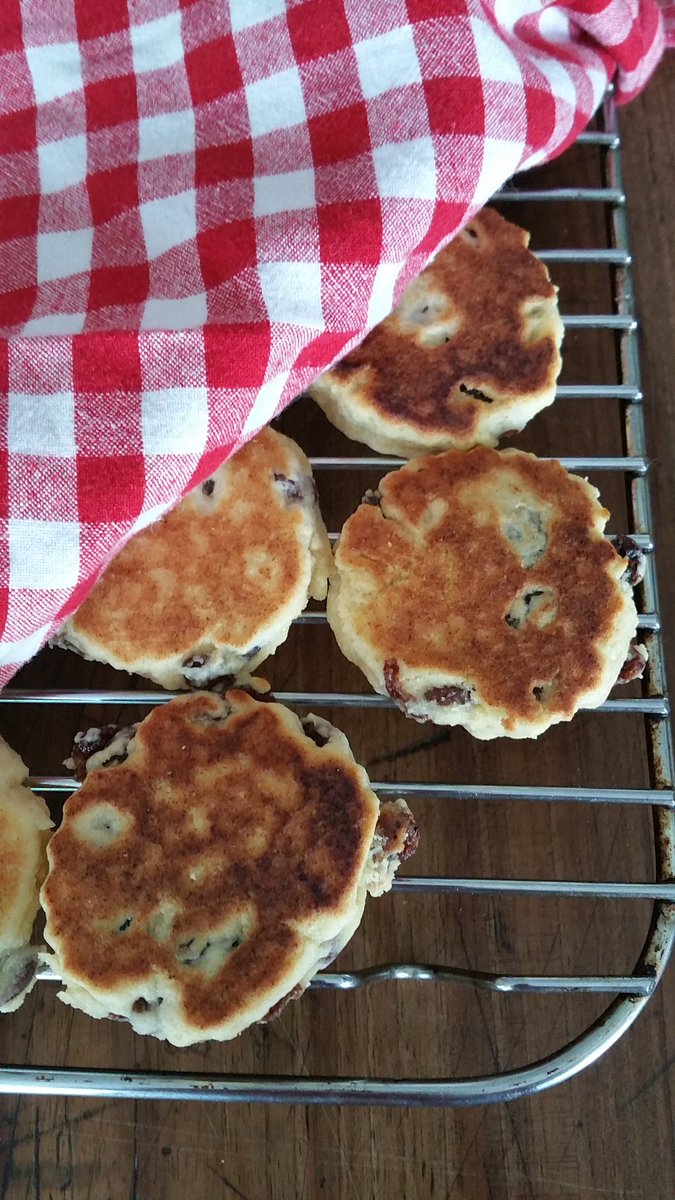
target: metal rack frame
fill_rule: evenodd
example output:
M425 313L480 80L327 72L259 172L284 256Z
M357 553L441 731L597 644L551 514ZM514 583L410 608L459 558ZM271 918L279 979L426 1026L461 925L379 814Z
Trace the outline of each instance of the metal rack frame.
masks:
M402 1105L459 1105L501 1101L538 1092L577 1074L604 1054L636 1020L662 977L675 939L675 795L673 788L673 755L660 633L643 410L620 143L612 94L604 103L602 130L580 134L579 142L606 148L607 187L507 190L497 193L498 201L578 201L609 206L612 245L608 248L542 251L540 256L545 262L602 263L617 269L616 313L565 317L566 328L603 328L619 332L622 381L617 385L558 387L558 397L620 399L625 405L626 456L560 459L570 470L621 470L631 479L632 535L647 553L639 626L650 638L649 680L641 698L609 699L600 710L630 712L645 718L652 786L641 789L502 786L374 782L373 787L380 796L529 800L649 806L653 812L655 838L655 880L641 883L402 877L393 884L397 892L493 893L653 900L652 919L644 946L630 976L515 976L406 964L320 974L313 982L314 988L350 990L389 980L441 981L501 992L600 993L613 997L609 1007L584 1033L557 1052L524 1068L475 1078L402 1080L398 1079L255 1076L69 1069L0 1066L0 1093L78 1095L153 1099ZM0 696L0 704L110 703L140 706L165 702L171 695L147 691L8 690ZM293 692L274 693L290 706L378 708L392 703L379 695ZM376 455L347 458L314 458L313 469L390 468L400 461ZM68 793L74 788L71 778L41 775L30 780L34 790ZM308 613L299 619L305 624L325 621L325 613Z

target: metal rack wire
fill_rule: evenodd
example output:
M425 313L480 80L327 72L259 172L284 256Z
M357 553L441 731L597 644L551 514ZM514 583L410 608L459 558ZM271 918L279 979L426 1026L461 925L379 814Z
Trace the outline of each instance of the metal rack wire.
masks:
M615 313L566 316L566 328L614 330L620 338L622 380L617 384L559 386L559 399L617 399L625 405L625 456L561 458L564 465L574 471L621 471L630 482L631 534L647 554L639 627L649 637L649 675L642 697L610 698L599 711L630 713L645 720L652 786L643 788L468 785L453 783L373 783L379 796L430 797L438 799L512 800L646 806L653 810L655 867L653 880L638 883L405 876L393 885L398 893L458 893L576 897L654 901L647 940L630 975L510 975L424 965L400 964L320 974L313 988L349 991L393 980L463 984L500 993L601 993L613 998L605 1012L575 1040L549 1057L520 1069L472 1078L424 1079L341 1078L198 1074L179 1072L126 1072L21 1066L0 1067L0 1093L91 1095L131 1098L283 1101L300 1103L399 1104L467 1104L508 1099L537 1092L567 1079L595 1061L617 1041L643 1010L663 974L675 937L675 798L668 698L665 687L653 545L644 422L619 134L611 95L605 100L601 129L581 134L579 143L601 147L606 153L606 187L504 190L495 197L503 203L569 201L604 205L609 218L611 245L601 248L541 251L540 257L548 263L605 264L618 272ZM171 695L147 690L9 689L0 696L0 705L91 704L145 706L166 701ZM382 696L343 692L274 691L281 701L292 706L381 708L392 703ZM314 457L314 470L389 469L399 460L378 456ZM74 788L70 778L53 775L32 777L35 790L67 794ZM302 624L323 624L325 613L311 611L299 619Z

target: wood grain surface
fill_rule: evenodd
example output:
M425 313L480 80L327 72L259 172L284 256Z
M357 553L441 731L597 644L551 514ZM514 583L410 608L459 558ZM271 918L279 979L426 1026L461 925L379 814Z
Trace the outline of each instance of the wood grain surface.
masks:
M401 1110L62 1099L0 1098L0 1197L4 1200L184 1200L451 1198L459 1200L671 1199L675 1193L675 970L671 972L635 1026L596 1066L547 1094L514 1103L461 1110ZM604 1008L602 998L497 996L452 987L399 983L351 994L310 993L271 1026L252 1030L230 1045L177 1050L137 1038L123 1025L91 1021L59 1004L49 983L39 986L19 1013L0 1020L0 1061L9 1063L313 1074L466 1075L524 1064L564 1044ZM363 927L338 962L342 968L391 961L438 962L480 970L629 973L645 935L650 905L594 900L399 895L371 903ZM671 60L621 118L642 341L662 602L671 680L675 680L675 595L669 575L675 552L673 477L675 469L675 205L675 70ZM411 873L595 879L648 879L653 869L649 813L627 807L512 802L426 801L416 806L424 837ZM336 716L374 779L631 787L649 785L641 717L585 713L532 744L475 743L466 735L416 726L395 712L346 710ZM619 402L561 400L516 440L524 448L561 455L623 453ZM6 707L0 713L0 729L37 773L58 772L74 731L104 716L95 706L45 709ZM326 629L296 626L268 672L275 688L366 690L358 673L342 660ZM606 245L603 206L568 204L502 208L532 229L534 247ZM616 347L612 333L569 333L563 383L616 381ZM564 312L612 311L611 277L606 267L553 267ZM23 686L127 685L113 674L55 650L41 654L22 674ZM338 453L349 444L303 401L280 422L312 453ZM577 147L536 174L538 184L601 183L598 150ZM373 479L334 473L320 476L321 499L331 528L338 526ZM603 475L598 481L616 532L627 527L622 477Z

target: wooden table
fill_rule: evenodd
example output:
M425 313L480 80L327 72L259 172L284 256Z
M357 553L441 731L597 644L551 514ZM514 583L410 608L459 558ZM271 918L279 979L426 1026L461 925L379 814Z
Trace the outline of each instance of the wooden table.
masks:
M87 1099L1 1100L2 1199L131 1200L325 1198L484 1198L669 1200L675 1193L675 1087L675 974L673 970L635 1027L596 1067L549 1093L513 1104L462 1110L398 1110L208 1105ZM525 1061L580 1031L599 1001L484 997L447 988L399 984L363 997L309 995L272 1027L230 1047L184 1052L144 1044L119 1025L94 1023L59 1006L49 985L40 986L20 1013L0 1022L0 1057L14 1061L236 1070L256 1069L349 1073L360 1067L394 1075L401 1058L429 1074L494 1069ZM672 60L622 118L648 409L662 594L671 680L675 679L675 597L667 572L675 551L674 259L675 73ZM532 970L628 968L644 933L644 909L638 920L620 907L610 927L595 902L458 900L442 905L434 898L422 902L378 901L340 965L411 957L512 971L525 948ZM564 877L648 878L652 866L644 814L611 806L473 805L458 800L442 812L420 804L425 836L415 870ZM480 778L490 781L641 785L645 765L630 760L636 735L626 718L585 715L569 728L550 731L537 747L478 746L462 733L439 739L384 712L365 729L358 714L344 714L355 747L378 778ZM608 427L606 409L570 402L539 418L518 443L544 453L593 453L616 436ZM77 715L62 709L47 728L26 722L26 710L2 711L2 730L35 769L57 770ZM272 679L281 687L285 677L336 686L337 653L317 666L315 632L305 627L278 656ZM569 382L591 381L614 351L580 337L568 337ZM24 681L54 687L82 677L82 665L55 651L27 670ZM305 429L314 451L324 446L326 426L310 416ZM574 310L576 280L553 269L562 284L563 307ZM608 479L602 490L619 524L623 496ZM575 211L579 236L592 245L594 215ZM546 183L570 182L565 160L545 168ZM335 515L347 501L336 482L325 499ZM538 225L535 245L555 244L532 216Z

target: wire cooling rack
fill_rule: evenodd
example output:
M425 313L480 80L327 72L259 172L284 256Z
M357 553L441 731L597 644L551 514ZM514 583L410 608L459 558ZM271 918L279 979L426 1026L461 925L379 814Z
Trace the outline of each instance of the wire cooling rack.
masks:
M603 186L523 189L511 184L494 199L518 213L518 205L573 203L601 206L606 215L607 243L604 247L542 250L539 256L556 270L555 264L607 266L615 281L613 313L566 315L566 330L613 330L620 346L619 382L560 386L559 401L619 400L625 419L623 455L561 458L570 471L621 473L626 483L629 531L646 553L646 574L638 594L641 632L649 647L649 668L640 696L612 696L600 710L605 713L622 712L644 725L651 786L627 788L375 781L374 786L380 797L403 796L413 804L421 800L516 801L640 806L652 811L654 832L654 878L643 882L600 882L577 879L474 878L406 875L395 882L395 894L463 894L508 897L559 897L566 903L579 896L608 901L650 901L653 909L646 939L634 965L625 974L516 975L402 963L320 974L313 989L351 992L396 980L414 981L416 986L459 983L496 993L595 994L612 998L607 1008L562 1048L523 1067L467 1078L402 1078L407 1064L401 1060L396 1078L204 1073L170 1070L150 1071L12 1066L0 1067L0 1093L92 1095L126 1098L241 1100L367 1104L467 1104L508 1099L537 1092L567 1079L595 1061L618 1040L643 1010L663 974L675 935L675 834L672 750L659 623L645 436L620 143L611 94L594 129L580 136L579 143L597 147L604 160ZM30 689L14 687L0 696L0 705L19 706L34 719L55 705L147 706L170 698L156 691L81 688ZM386 697L345 691L292 691L274 688L278 698L291 706L362 711L390 707ZM376 471L382 474L398 460L359 453L355 445L348 455L312 458L315 472ZM45 775L30 779L37 792L67 794L74 786L68 777ZM324 612L309 612L299 619L304 626L325 624ZM542 774L547 758L542 750Z

